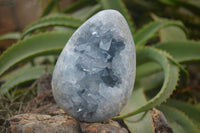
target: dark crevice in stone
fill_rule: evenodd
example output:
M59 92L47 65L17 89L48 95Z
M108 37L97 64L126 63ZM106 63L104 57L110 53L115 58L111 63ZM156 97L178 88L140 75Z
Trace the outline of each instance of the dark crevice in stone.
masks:
M83 89L77 92L80 97L81 97L82 101L79 105L76 105L76 111L80 118L80 120L82 119L84 120L86 118L92 118L96 111L98 107L98 101L95 101L97 100L89 95L90 94L94 93L93 92L86 88L84 89Z
M84 89L81 90L77 92L80 97L81 97L82 93L83 95L86 90Z
M113 58L115 55L120 53L120 51L121 51L125 48L125 44L121 41L122 42L117 42L114 38L111 43L111 46L108 52Z
M93 118L94 113L95 114L98 107L98 105L91 105L86 104L82 105L79 105L76 110L77 110L77 113L80 120L84 120L86 118L91 119L89 118ZM81 112L80 110L81 108Z
M106 85L113 87L117 84L119 84L121 82L119 77L118 77L115 75L114 74L112 70L113 69L106 68L102 71L101 78Z

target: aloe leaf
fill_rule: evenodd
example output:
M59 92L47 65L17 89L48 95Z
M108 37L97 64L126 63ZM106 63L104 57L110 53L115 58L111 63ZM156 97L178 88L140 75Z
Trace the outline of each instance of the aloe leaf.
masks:
M164 73L162 72L162 68L158 63L152 62L148 62L138 66L136 69L137 70L136 75L136 81L138 85L139 83L141 87L141 85L145 88L145 92L146 91L150 90L152 92L148 92L148 94L152 94L158 91L155 89L158 88L163 84L164 78ZM181 78L182 84L185 85L186 85L189 75L186 69L180 64L172 57L167 53L165 52L163 52L168 59L169 60L180 69L182 73Z
M62 49L66 43L69 38L70 38L71 34L67 33L51 32L53 33L44 33L33 36L24 40L18 42L17 44L13 45L0 56L0 74L1 76L4 72L17 63L18 63L24 60L35 56L49 54L59 54L59 53Z
M200 2L196 0L159 0L162 2L169 5L176 6L180 6L184 7L188 9L190 9L190 11L192 11L198 15L200 13L199 9L200 11Z
M136 79L137 85L142 85L145 89L145 91L155 89L153 88L157 88L162 85L164 77L163 75L162 68L158 63L154 62L148 62L146 63L137 65L136 72ZM183 82L183 83L187 83L187 78L188 80L189 75L186 69L173 58L172 56L165 52L162 53L165 54L166 57L180 69L182 73L182 77L181 78Z
M34 80L39 78L44 72L46 67L44 66L40 66L36 67L33 67L26 69L23 71L18 72L18 70L16 70L17 73L11 75L13 76L8 76L11 78L8 78L4 84L0 87L0 95L3 95L4 94L14 87L22 83L26 83L25 82ZM48 66L47 72L53 73L51 72L53 72L53 68L55 67L51 66Z
M196 0L189 0L191 1L183 0L185 1L178 0L179 2L180 3L185 7L189 9L198 15L199 15L200 11L200 2Z
M174 107L184 112L194 123L195 124L196 124L198 128L199 126L199 131L200 129L200 117L199 113L200 115L200 110L192 105L191 104L179 101L178 100L168 99L166 104L170 106Z
M83 20L85 20L92 16L94 14L98 12L99 10L100 12L101 6L100 4L97 4L93 6L88 6L73 13L72 14L74 17L79 18Z
M173 107L172 107L165 105L163 105L157 108L160 109L164 114L167 119L169 125L173 130L176 133L199 133L198 129L197 128L194 124L188 117L186 114L181 111Z
M99 1L101 2L103 8L106 9L114 9L119 11L124 16L128 23L130 29L133 34L135 30L134 27L133 21L130 14L129 14L128 10L125 5L122 1L123 0L103 0Z
M161 42L176 41L187 40L187 39L186 35L184 31L178 27L172 26L168 26L170 27L163 28L159 31L159 35L160 39Z
M157 44L155 47L166 51L172 55L178 62L183 63L191 62L195 61L199 61L200 59L200 42L190 41L175 41L171 42L166 42Z
M52 11L56 4L57 5L59 1L60 0L50 0L47 4L45 8L44 8L42 13L41 16L42 17L47 15Z
M177 84L179 75L179 71L178 67L169 60L167 58L163 52L159 50L151 48L138 48L136 49L137 63L139 65L145 63L145 62L154 61L161 65L162 68L164 72L164 79L162 87L158 93L157 92L156 96L151 99L145 104L129 113L128 114L117 117L119 119L121 119L126 118L150 109L154 107L155 106L159 105L167 99L175 89Z
M140 79L148 76L158 72L162 71L162 68L161 67L158 63L154 62L147 62L138 66L137 64L136 71L137 69L136 74L136 80L140 80Z
M65 9L64 10L63 12L66 13L72 12L81 8L82 8L87 5L95 4L96 2L96 0L77 0L79 1L75 2L71 5Z
M151 40L152 36L153 38L155 34L156 33L162 28L169 26L177 26L184 30L186 32L185 28L183 26L180 22L169 20L165 20L161 21L155 21L150 23L146 25L135 33L134 36L134 40L136 45L141 45L141 46L146 44L150 38Z
M140 83L140 86L143 86L146 94L147 99L150 99L154 97L159 91L163 84L164 78L164 74L161 70L161 72L159 72L152 74L149 76L142 78L139 83Z
M125 124L129 127L128 128L131 132L132 133L146 133L152 131L153 131L152 125L151 122L152 120L149 112L145 112L138 114L134 116L129 117L125 119L124 120ZM148 103L147 102L144 95L143 91L140 87L140 89L135 89L134 88L133 93L129 101L120 114L121 115L127 114L128 113L136 108L137 108L142 104Z
M148 62L141 65L137 66L136 78L136 82L139 83L139 82L143 85L144 85L145 90L150 90L154 88L156 88L162 84L163 80L163 78L162 68L158 63L154 62ZM182 73L182 77L181 78L183 82L183 83L187 83L187 78L188 80L189 75L186 69L173 58L170 54L163 51L163 54L175 65L180 69Z
M199 103L195 106L199 111L200 109L200 103Z
M149 62L142 64L138 66L137 64L136 73L136 82L142 84L145 89L145 91L148 90L150 90L158 87L162 85L163 81L163 75L162 68L158 63L154 62ZM172 56L165 52L163 52L169 60L175 64L181 70L182 74L182 78L183 83L187 83L187 78L188 80L189 75L186 69L173 58Z
M136 74L135 85L134 89L136 86L137 88L142 87L144 88L145 92L149 90L152 92L155 92L151 90L155 89L154 90L156 89L154 88L160 88L158 87L162 86L164 78L162 70L162 68L158 63L154 62L150 61L152 62L143 63L145 64L141 64L138 66L137 64L136 71L137 69Z
M174 4L172 0L158 0L165 4L172 6L175 6L175 2Z
M33 67L32 66L31 62L27 62L29 63L26 63L22 65L19 65L21 66L17 68L3 75L2 75L0 79L3 81L5 81L14 76L18 74L19 73L21 73L25 70L31 68L29 67Z
M161 42L174 41L186 40L187 39L186 34L187 32L180 28L181 27L173 26L169 26L167 27L161 28L159 32L159 37L160 35ZM175 64L184 72L184 76L186 80L187 80L187 79L189 75L188 73L183 66L178 63L169 53L165 53L168 58L169 59ZM159 17L154 14L151 14L152 18L156 21L162 21L167 20L169 19Z
M10 32L12 33L7 33L0 36L0 40L7 40L11 39L18 40L21 38L21 33L17 32Z
M53 29L54 32L65 32L71 34L73 34L75 31L75 29L73 28L62 26L55 26Z
M187 37L185 31L183 31L180 27L174 26L170 26L162 28L161 28L159 32L159 37L161 42L174 41L187 40ZM151 15L154 20L156 21L160 21L167 20L166 18L159 17L154 14Z
M54 15L50 15L41 19L25 28L23 31L22 36L23 37L29 33L35 30L50 26L64 26L74 28L78 28L83 22L82 20L75 18L74 17L62 14L52 14Z

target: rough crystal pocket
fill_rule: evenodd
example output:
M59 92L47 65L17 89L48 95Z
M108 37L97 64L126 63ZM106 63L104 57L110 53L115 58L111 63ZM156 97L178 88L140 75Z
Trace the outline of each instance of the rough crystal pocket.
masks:
M132 36L127 23L123 16L118 11L112 10L105 10L98 13L85 22L71 37L61 53L59 57L54 70L52 82L53 94L56 101L68 114L81 121L92 122L98 122L107 120L119 114L122 109L127 102L132 92L135 78L135 69L136 63L135 52L135 48Z

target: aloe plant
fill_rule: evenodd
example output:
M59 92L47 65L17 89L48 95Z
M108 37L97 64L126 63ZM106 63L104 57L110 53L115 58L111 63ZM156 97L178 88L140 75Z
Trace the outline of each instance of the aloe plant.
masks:
M155 107L164 113L170 127L177 133L188 132L196 133L200 132L200 120L199 116L200 110L194 105L170 98L170 97L180 84L181 81L186 82L184 79L188 79L188 72L185 66L191 63L200 61L200 42L192 40L189 41L187 29L180 21L160 18L153 16L154 20L146 24L139 29L134 23L128 10L122 0L103 0L99 1L83 0L76 2L63 11L60 11L55 14L50 13L53 8L57 6L57 2L51 0L47 5L39 20L28 26L20 33L13 33L4 35L0 37L1 40L6 39L16 39L19 41L6 50L0 57L0 74L1 80L6 82L0 87L0 95L5 95L8 93L13 93L13 88L27 82L33 81L39 78L46 67L41 64L33 65L39 55L40 56L53 55L53 57L57 58L62 49L74 31L86 20L92 15L101 10L106 9L114 9L120 11L126 18L131 30L136 46L137 65L135 85L133 93L128 103L119 116L112 119L123 119L130 131L134 133L153 132L152 121L149 111L150 110ZM51 62L48 66L48 72L52 73L55 63ZM50 26L52 30L48 30Z
M124 0L124 1L126 4L131 13L134 17L135 24L138 26L142 26L141 25L146 23L149 22L150 18L150 14L153 13L159 16L176 19L176 20L180 20L188 27L189 27L188 31L192 37L198 39L200 34L199 29L200 17L199 13L200 9L200 4L198 0L156 0L152 1L140 0Z

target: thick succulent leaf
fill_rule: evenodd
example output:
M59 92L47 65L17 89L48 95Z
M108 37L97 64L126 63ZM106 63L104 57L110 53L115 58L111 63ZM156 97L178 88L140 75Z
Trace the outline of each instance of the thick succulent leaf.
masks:
M21 73L25 70L31 68L29 67L33 67L32 63L30 62L26 62L28 63L25 63L21 65L20 66L20 67L13 69L15 70L10 71L2 76L1 75L0 80L5 81L9 79L10 78L11 78L19 73Z
M148 41L150 39L153 37L154 37L155 33L156 33L162 28L169 26L177 26L184 30L186 33L185 29L181 23L176 21L168 20L165 20L161 21L155 21L150 23L146 25L135 33L134 36L134 40L136 45L145 45Z
M141 84L145 89L145 91L150 90L157 88L162 85L164 77L163 75L162 68L158 63L154 62L148 62L141 65L137 65L136 72L136 82L137 84ZM165 52L163 52L167 58L177 66L181 70L182 74L182 78L181 78L184 83L187 83L187 78L188 80L189 75L186 69L173 58L172 56Z
M199 103L195 106L199 111L200 109L200 103Z
M148 62L143 64L142 64L136 67L136 72L135 87L140 87L142 86L145 90L146 91L151 90L149 91L153 92L152 90L156 88L160 88L158 87L162 86L164 79L164 75L162 71L162 67L157 63L155 62Z
M138 66L136 69L137 70L136 75L136 83L139 85L144 87L145 89L145 91L150 91L146 93L148 93L148 96L151 96L151 98L156 94L158 90L155 88L160 88L160 86L162 86L164 79L164 73L162 72L162 68L158 63L152 62L148 62ZM181 82L184 82L181 84L186 84L188 79L189 75L186 69L180 64L172 57L167 53L165 52L163 52L168 59L169 60L180 69L182 73L181 78ZM149 95L150 94L152 95Z
M161 28L159 31L159 35L161 42L174 41L179 41L186 40L187 38L186 36L187 32L185 30L187 29L183 30L183 27L181 28L177 26L169 26L167 27ZM169 59L175 64L184 72L184 76L187 81L188 75L189 77L188 73L182 65L177 62L179 61L175 61L177 60L173 58L170 54L166 52L167 53L165 53L168 58ZM151 17L156 21L169 21L168 19L156 16L155 14L151 14Z
M65 9L64 10L63 12L67 13L72 12L76 10L78 10L84 7L85 6L93 4L97 3L96 2L96 0L78 0L78 1L73 3L73 4L69 6Z
M174 41L172 42L166 42L157 44L155 47L166 51L172 55L178 62L182 63L194 61L199 61L200 59L200 42L190 41Z
M137 72L136 73L136 81L137 85L142 86L144 87L145 91L149 91L147 92L148 96L146 97L151 98L159 91L158 88L160 88L162 86L164 79L164 74L162 70L162 67L158 64L152 62L148 62L141 65L136 68ZM165 53L169 60L180 69L182 73L181 77L181 81L183 85L186 85L189 75L185 68L173 59L169 54ZM146 67L143 65L147 65Z
M21 38L21 34L18 32L10 32L12 33L7 33L0 36L0 40L7 40L11 39L18 40Z
M133 115L146 111L154 107L155 106L159 105L167 99L175 89L177 84L179 75L179 71L178 67L169 60L167 58L163 52L159 50L151 48L147 48L143 47L145 48L137 48L136 51L137 61L137 65L143 64L143 63L151 61L154 61L161 65L162 68L164 72L164 79L162 87L155 97L154 97L147 102L147 103L140 106L140 107L125 115L118 117L118 119L120 119L132 116Z
M184 86L188 85L187 84L187 81L189 77L189 73L188 72L183 65L182 65L174 58L169 54L170 53L165 52L164 53L172 63L176 65L181 71L181 75L180 82L179 83Z
M53 73L52 72L54 67L50 66L47 67L43 66L39 66L37 67L33 67L26 69L25 68L22 72L21 68L20 70L16 70L14 74L9 75L9 79L8 77L6 81L0 88L0 95L3 95L4 94L14 87L20 84L25 82L30 81L37 79L45 72L45 68L47 68L47 72Z
M114 9L119 11L124 16L128 23L130 29L133 34L135 30L134 27L133 21L130 14L129 14L128 10L122 1L123 0L102 0L100 1L101 3L103 8L106 9Z
M60 1L58 0L50 0L47 4L45 8L44 8L42 13L41 16L42 17L48 15L58 3Z
M7 50L0 56L0 74L1 76L4 72L17 63L28 58L30 58L38 55L51 54L58 54L62 49L71 35L72 34L66 33L53 32L51 33L44 33L33 36L24 40L20 41L16 44L12 46Z
M137 64L136 71L137 69L136 74L136 80L142 80L140 79L151 75L158 72L162 71L162 68L158 63L154 62L147 62L138 66Z
M187 40L187 37L185 31L179 27L175 26L169 26L167 27L161 28L159 32L159 37L161 42L174 41ZM168 19L156 16L155 14L151 14L151 16L155 21L159 21L168 20Z
M153 130L151 121L152 121L151 117L149 112L143 112L134 116L132 116L128 118L124 119L125 124L129 127L128 128L131 132L132 133L143 133L152 132ZM144 95L142 88L138 89L134 89L131 97L129 101L120 114L121 115L127 114L128 113L136 108L137 108L142 104L148 103L147 102Z
M176 6L180 6L184 7L188 9L194 13L198 14L196 15L200 14L200 2L197 0L159 0L162 2L169 5Z
M40 29L45 27L54 26L64 26L74 28L78 28L83 22L83 21L77 18L74 18L74 17L62 14L52 14L54 15L50 15L41 19L25 28L23 31L22 36L23 37L29 33L35 30Z
M83 20L85 20L92 16L94 14L98 12L99 10L100 12L101 6L100 4L97 4L93 6L88 6L73 13L72 15L77 18L79 18Z
M177 0L180 2L178 3L189 9L198 15L200 14L200 1L194 0L183 0L185 1Z
M53 31L58 32L65 32L71 34L73 34L75 31L75 29L73 28L62 26L54 26L53 29Z
M193 121L196 126L197 124L197 128L198 126L200 131L200 109L197 108L193 105L183 102L176 100L168 99L166 104L170 106L174 107L182 111Z
M185 33L181 28L173 26L169 26L169 27L162 28L159 32L160 41L162 42L175 41L187 40L186 34Z
M165 105L163 105L157 108L160 109L164 114L170 127L173 129L174 133L199 133L198 129L197 128L194 124L188 117L186 114L181 111L173 107Z
M161 72L154 73L141 79L142 80L138 81L141 87L142 86L143 86L146 94L147 99L151 99L152 98L159 92L160 88L161 87L162 87L164 79L164 74L161 70Z

